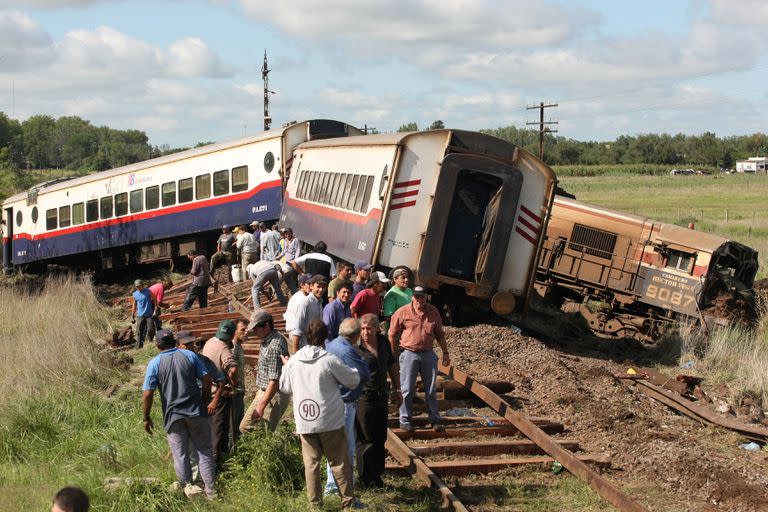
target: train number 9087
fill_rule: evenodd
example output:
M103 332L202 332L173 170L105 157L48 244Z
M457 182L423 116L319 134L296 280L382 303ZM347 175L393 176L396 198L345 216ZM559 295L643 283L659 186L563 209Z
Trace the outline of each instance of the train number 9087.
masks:
M669 288L650 284L646 290L646 295L648 298L655 299L659 301L669 303L676 306L681 306L685 308L692 306L695 302L695 297L678 291L674 291Z

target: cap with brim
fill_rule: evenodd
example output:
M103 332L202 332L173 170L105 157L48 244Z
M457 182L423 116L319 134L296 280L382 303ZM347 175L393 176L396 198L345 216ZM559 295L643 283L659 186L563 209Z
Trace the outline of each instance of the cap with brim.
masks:
M283 227L285 228L281 228L280 231L282 233L288 232L292 232L292 229L288 227Z
M250 226L254 227L258 227L262 224L256 221L255 221L251 223Z
M420 296L427 295L427 291L424 287L420 286L415 286L412 291L414 296Z
M198 338L194 336L192 332L188 330L180 331L176 334L176 340L178 344L185 345L196 342Z
M408 276L409 273L407 269L403 268L399 268L394 271L392 275L393 279L403 276Z
M223 225L222 228L222 230L226 230L230 229L230 226L228 225Z
M256 309L252 314L247 329L252 331L254 328L273 320L272 314L263 309Z
M306 273L298 276L298 283L301 284L307 284L311 282L313 276L310 274Z
M137 287L143 285L143 281L140 279L136 279L134 282L134 286Z
M165 329L162 329L156 332L155 338L156 342L160 343L175 342L174 334L169 330Z
M241 230L239 226L236 226L232 231L236 233L240 232Z
M378 282L385 284L389 283L390 281L383 272L379 271L373 271L367 285L369 286Z
M370 264L370 263L362 261L361 262L357 262L354 266L354 271L357 272L361 270L369 270L374 266Z
M230 320L223 320L219 325L216 335L216 339L217 338L222 341L230 341L234 335L236 329L236 325L234 321Z

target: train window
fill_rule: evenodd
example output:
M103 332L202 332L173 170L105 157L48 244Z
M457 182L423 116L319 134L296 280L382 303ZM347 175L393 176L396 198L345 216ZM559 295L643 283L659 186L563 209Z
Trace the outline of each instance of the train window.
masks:
M148 210L157 209L159 206L160 195L159 192L159 186L155 185L157 186L147 187L145 194L145 208Z
M22 212L19 210L18 209L16 216L16 223L17 227L20 227L22 223L23 217Z
M31 218L33 223L36 223L38 219L38 209L36 206L32 208L31 214Z
M360 179L360 175L354 175L351 181L351 186L347 186L347 194L345 194L345 201L341 204L344 208L349 210L353 209L355 196L356 195Z
M193 182L192 178L185 179L179 180L178 185L178 203L184 203L189 202L193 200Z
M116 194L114 198L115 216L118 217L126 215L128 212L128 193L119 193L121 194Z
M374 183L374 176L369 176L366 183L361 208L357 211L363 212L367 212L369 207L370 200Z
M176 204L176 182L168 182L163 184L162 185L162 207L171 206Z
M57 229L57 209L53 208L55 209L50 209L46 211L46 230L52 230Z
M224 195L229 193L229 170L224 170L213 173L213 196L219 196Z
M305 171L305 177L301 195L302 198L305 199L307 198L311 189L312 171Z
M99 210L100 214L100 219L103 220L111 218L113 215L113 196L107 196L100 199L100 206Z
M361 176L361 177L355 200L354 209L357 213L358 212L362 211L363 204L365 199L366 191L368 180L372 178L367 176Z
M690 273L692 270L693 263L696 255L675 250L670 250L667 262L666 267L676 269Z
M316 194L318 177L319 177L319 173L316 171L312 171L310 177L310 181L309 188L306 195L306 199L311 201Z
M611 259L613 255L617 239L617 235L613 233L601 230L578 224L574 224L569 243L569 249L606 259Z
M63 228L71 226L71 207L67 205L59 208L59 227Z
M325 203L330 205L333 204L333 200L334 200L338 185L340 174L338 173L333 173L331 179Z
M248 189L248 166L241 166L232 169L232 174L231 178L232 182L232 192L239 192L244 191Z
M210 174L203 174L205 175L200 175L195 178L195 182L196 194L195 196L196 200L208 199L211 195L211 178Z
M296 196L299 198L304 198L303 191L306 186L307 178L307 171L302 171L299 180L296 191Z
M335 191L334 198L332 204L333 206L338 207L340 206L343 195L344 190L349 176L348 174L342 174L339 181L336 192Z
M84 210L84 203L77 203L72 206L72 225L78 225L83 224L85 220Z
M269 173L273 170L275 162L275 160L274 156L272 152L268 152L265 154L264 161L264 168L267 173Z
M327 200L329 194L330 182L332 176L331 173L324 173L323 179L322 183L320 196L318 202L325 204Z
M99 216L99 211L98 200L93 200L87 201L86 206L86 218L87 222L97 221Z
M143 211L144 207L143 201L144 197L144 191L140 189L138 190L130 191L130 209L131 213L135 213Z

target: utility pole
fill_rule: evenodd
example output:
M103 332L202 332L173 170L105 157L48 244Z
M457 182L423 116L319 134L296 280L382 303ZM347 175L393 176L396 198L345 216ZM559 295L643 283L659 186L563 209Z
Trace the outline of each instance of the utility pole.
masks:
M527 122L526 125L539 125L539 158L544 161L544 133L554 133L559 131L555 129L553 130L547 127L545 129L545 125L558 124L558 121L544 121L544 108L557 107L558 103L547 103L541 102L537 105L528 105L527 110L540 109L540 118L538 122Z
M265 48L262 72L262 76L264 85L263 96L263 101L264 111L263 118L265 131L270 129L271 125L272 119L269 113L269 94L275 94L275 92L268 89L268 75L271 70L268 68L267 53Z
M376 127L369 127L366 122L366 124L364 126L364 134L369 134L369 130L372 134L373 133L376 131Z

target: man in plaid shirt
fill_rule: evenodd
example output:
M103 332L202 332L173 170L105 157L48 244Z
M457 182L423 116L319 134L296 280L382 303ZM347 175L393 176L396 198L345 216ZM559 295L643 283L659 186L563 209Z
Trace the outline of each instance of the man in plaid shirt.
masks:
M245 433L253 429L259 420L264 421L270 430L274 432L291 398L279 391L279 381L283 366L281 356L289 357L287 340L274 328L274 321L272 315L263 309L256 309L252 315L247 329L262 339L258 362L256 382L256 396L244 415L239 427L241 432Z

